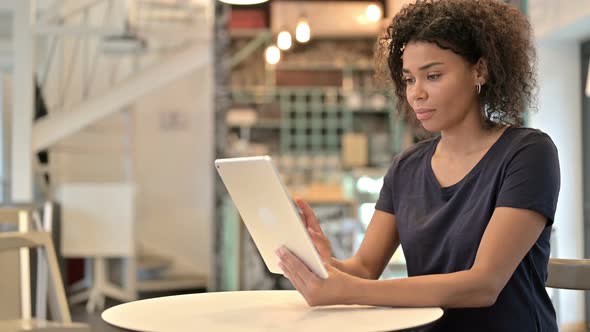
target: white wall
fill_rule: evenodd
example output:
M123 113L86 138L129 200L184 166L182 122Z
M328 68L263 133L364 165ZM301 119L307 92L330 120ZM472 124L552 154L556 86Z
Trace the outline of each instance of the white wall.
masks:
M581 79L580 75L579 44L575 42L561 42L544 42L539 44L539 112L531 117L531 126L542 130L549 134L558 147L561 171L561 190L555 219L556 239L556 256L562 258L583 258L583 237L582 138L581 97L579 89ZM583 292L560 290L558 306L560 322L567 325L574 325L584 320Z
M581 76L580 49L580 40L590 38L590 3L585 0L529 0L529 11L538 45L539 71L539 112L531 117L531 126L536 127L548 133L554 141L559 151L562 185L555 219L557 256L564 258L583 258L583 197L582 132L581 99L580 82L586 78ZM585 319L583 292L560 290L558 307L561 326L564 330L581 325Z
M564 40L574 40L589 37L588 32L590 28L590 22L588 18L590 15L590 3L586 0L528 0L528 10L531 21L534 27L537 38L545 40L547 39Z
M141 244L155 251L175 257L179 269L208 274L211 264L211 226L214 208L213 157L214 152L213 133L214 129L211 68L205 68L195 72L159 91L143 98L135 106L135 177L139 187L137 198L138 238ZM176 125L171 123L169 129L163 128L166 114L177 114L179 120Z
M209 274L211 265L211 228L214 207L213 168L213 114L212 89L213 81L210 68L191 73L187 72L185 77L156 92L141 98L134 104L129 106L131 113L129 118L122 112L115 113L75 134L63 139L51 148L52 180L59 183L86 182L133 182L136 186L136 225L138 242L153 253L159 253L173 260L173 270ZM85 98L83 86L89 85L89 96L102 95L116 83L124 80L139 67L144 68L166 57L167 53L158 50L161 46L187 37L171 35L161 40L152 36L149 41L150 51L140 57L106 55L99 52L93 71L94 51L100 49L98 37L83 39L68 37L60 41L48 74L48 84L45 94L50 111L69 111ZM160 115L168 112L179 112L188 125L178 130L161 130ZM109 2L103 2L91 12L85 23L81 16L70 20L72 25L88 23L100 27ZM113 15L106 17L105 28L116 28L121 22L123 2L115 1ZM202 43L210 39L211 27L198 22L199 26L189 30L202 37ZM63 10L80 5L78 0L63 1ZM203 1L207 6L212 6L214 1ZM60 93L65 86L67 93Z

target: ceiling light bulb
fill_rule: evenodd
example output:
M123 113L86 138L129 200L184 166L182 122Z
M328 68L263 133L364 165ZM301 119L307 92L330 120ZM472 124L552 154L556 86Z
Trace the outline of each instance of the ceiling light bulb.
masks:
M306 20L305 19L301 19L298 23L296 29L296 40L301 43L305 43L309 41L310 39L311 34L310 27Z
M380 7L374 4L371 4L367 6L366 11L365 13L369 21L374 22L376 22L380 20L382 16L382 12Z
M276 64L280 61L281 53L279 48L273 45L267 48L265 52L265 57L268 64L274 65Z
M292 39L291 34L287 31L282 31L278 34L277 41L277 46L282 50L288 50L292 45Z

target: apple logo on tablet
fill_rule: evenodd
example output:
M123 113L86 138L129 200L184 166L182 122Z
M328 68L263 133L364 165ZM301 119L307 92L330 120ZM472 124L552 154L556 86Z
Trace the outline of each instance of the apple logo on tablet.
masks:
M260 208L258 211L259 216L263 223L267 225L273 225L276 223L276 219L273 214L270 208Z

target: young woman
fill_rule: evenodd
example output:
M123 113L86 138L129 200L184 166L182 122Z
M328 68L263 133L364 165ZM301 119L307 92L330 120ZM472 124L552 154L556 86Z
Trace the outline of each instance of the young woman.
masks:
M436 331L557 331L555 312L544 286L550 249L549 241L560 185L560 174L557 150L549 136L538 130L521 127L525 105L533 100L536 82L534 69L535 57L531 28L526 18L516 9L500 1L490 0L442 0L418 2L404 7L391 23L384 38L385 57L400 109L410 115L425 131L441 134L416 144L395 157L385 178L376 209L359 250L352 258L340 261L330 257L330 246L309 206L298 199L309 232L329 271L328 279L319 279L295 256L284 247L276 251L285 275L311 306L338 304L360 304L386 306L439 306L445 309L444 316L432 327ZM400 243L404 249L409 278L377 280Z

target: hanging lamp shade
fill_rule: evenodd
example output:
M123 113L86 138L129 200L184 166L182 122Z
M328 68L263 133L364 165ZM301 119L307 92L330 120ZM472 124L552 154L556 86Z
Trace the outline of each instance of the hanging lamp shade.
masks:
M263 3L268 1L270 0L218 0L224 3L235 5L251 5Z

